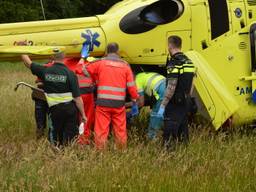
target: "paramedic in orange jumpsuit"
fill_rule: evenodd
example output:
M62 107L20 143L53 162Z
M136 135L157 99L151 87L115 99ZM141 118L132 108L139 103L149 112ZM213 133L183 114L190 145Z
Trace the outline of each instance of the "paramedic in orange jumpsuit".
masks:
M94 85L92 80L90 77L86 77L83 73L83 65L85 65L89 63L83 57L80 61L79 58L65 58L65 63L68 67L70 69L75 73L78 79L78 82L80 90L81 97L83 101L84 105L84 110L87 118L87 122L84 126L84 133L78 137L78 143L82 145L86 145L90 143L91 130L93 129L94 121L95 110L94 97Z
M137 89L135 84L133 74L129 64L121 59L118 54L118 44L112 43L107 46L107 56L104 58L91 63L84 68L84 72L88 76L96 77L97 85L97 98L95 116L95 124L94 128L95 134L95 144L98 149L103 149L106 147L110 126L110 122L114 133L116 146L118 149L122 149L126 148L127 142L126 119L125 101L126 95L126 91L127 89L135 106L138 96Z

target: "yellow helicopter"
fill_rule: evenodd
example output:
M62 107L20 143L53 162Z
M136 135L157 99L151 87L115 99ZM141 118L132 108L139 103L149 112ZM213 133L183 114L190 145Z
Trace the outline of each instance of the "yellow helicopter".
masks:
M148 70L162 71L168 55L167 44L167 38L171 35L179 35L183 40L183 50L197 67L197 77L195 83L196 89L195 94L200 104L200 112L209 119L213 126L218 129L227 121L237 125L251 122L256 119L256 50L255 46L256 40L256 0L137 0L123 0L112 7L104 14L91 17L70 19L4 24L0 24L0 60L19 60L19 54L24 53L34 54L37 58L44 58L49 55L53 47L59 47L65 49L67 56L78 57L83 44L88 45L91 56L99 57L104 55L106 44L110 42L118 42L121 49L121 56L136 68Z

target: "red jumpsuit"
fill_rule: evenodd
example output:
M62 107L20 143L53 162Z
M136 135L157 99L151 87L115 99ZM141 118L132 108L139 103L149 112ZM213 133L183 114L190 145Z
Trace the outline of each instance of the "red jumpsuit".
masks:
M86 62L80 61L78 60L80 59L70 58L66 59L65 58L65 63L77 76L81 95L84 105L84 109L86 117L87 117L87 121L84 127L84 131L83 135L80 135L78 139L78 143L83 145L85 144L89 144L90 142L91 131L93 127L94 123L95 106L94 101L93 86L93 82L91 78L84 75L82 69Z
M87 65L86 69L97 81L97 103L95 115L95 124L94 128L95 134L95 144L98 149L103 149L106 147L108 135L109 135L110 123L112 124L112 128L114 132L116 146L119 148L125 148L127 143L126 118L125 104L126 92L127 89L132 99L136 100L138 97L137 89L134 81L133 74L129 65L129 64L117 57L107 57Z

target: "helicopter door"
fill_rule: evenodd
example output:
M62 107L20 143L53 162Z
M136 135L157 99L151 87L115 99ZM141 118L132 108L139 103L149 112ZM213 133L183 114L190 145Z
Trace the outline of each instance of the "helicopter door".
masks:
M256 77L256 24L252 24L251 28L250 29L250 35L251 51L251 63L252 77ZM256 79L252 78L252 86L253 100L255 104L256 102Z
M256 45L255 47L256 43L256 24L253 24L250 29L250 33L251 49L251 62L252 72L256 72Z
M185 53L193 62L197 69L197 76L195 79L195 87L198 94L205 108L205 110L198 112L203 112L206 110L209 116L212 124L216 130L220 128L223 123L229 118L237 111L239 107L236 101L228 90L225 86L222 80L219 76L203 56L199 53L195 51L190 51Z

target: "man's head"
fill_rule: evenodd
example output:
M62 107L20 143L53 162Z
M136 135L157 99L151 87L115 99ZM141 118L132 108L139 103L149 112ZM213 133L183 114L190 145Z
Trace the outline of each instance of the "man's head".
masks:
M168 49L170 54L173 55L176 53L181 51L182 45L182 39L178 36L170 36L168 39Z
M106 52L108 53L106 54L118 54L119 49L119 45L116 43L109 43L107 46Z
M65 53L61 50L57 48L56 48L54 49L53 50L53 54L54 52L53 56L53 60L56 62L63 62L63 61L65 57Z

